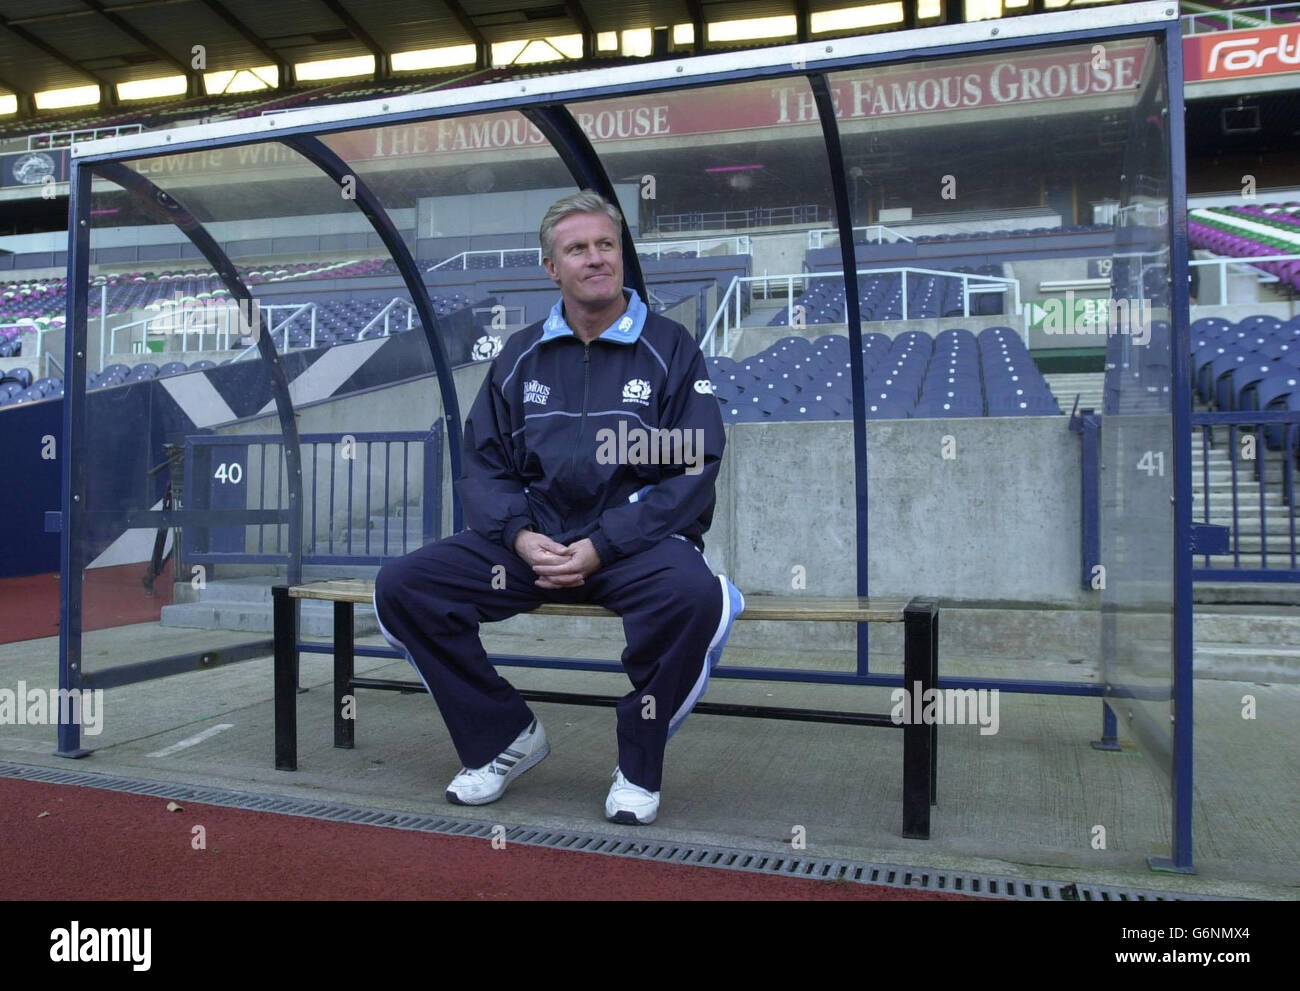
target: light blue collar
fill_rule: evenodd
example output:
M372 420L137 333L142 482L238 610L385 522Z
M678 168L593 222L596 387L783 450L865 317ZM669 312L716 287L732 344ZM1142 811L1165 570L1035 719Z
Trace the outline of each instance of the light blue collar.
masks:
M624 286L624 291L628 293L628 303L626 312L615 323L600 334L599 338L617 343L628 344L635 342L641 334L647 315L647 308L634 289ZM542 342L563 336L577 336L568 324L563 315L563 298L556 302L544 324Z

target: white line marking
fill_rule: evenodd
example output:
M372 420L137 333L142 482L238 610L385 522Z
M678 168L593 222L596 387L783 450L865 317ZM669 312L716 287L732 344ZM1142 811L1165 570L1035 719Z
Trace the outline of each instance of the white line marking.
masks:
M165 757L198 744L212 737L225 730L232 728L234 724L218 724L188 738L182 740L161 750L145 755L149 757Z

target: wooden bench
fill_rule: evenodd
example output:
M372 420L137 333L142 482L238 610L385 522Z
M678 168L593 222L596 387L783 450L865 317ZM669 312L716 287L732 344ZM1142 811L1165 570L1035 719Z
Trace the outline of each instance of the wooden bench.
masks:
M354 671L354 604L372 605L373 581L335 580L292 586L273 586L275 673L275 765L280 770L297 770L296 700L298 680L297 622L293 599L311 599L334 602L334 747L353 748L356 719L345 716L345 697L358 688L425 693L422 682L357 677ZM897 600L749 595L740 621L775 620L807 622L904 623L904 685L913 691L919 682L922 691L938 687L938 607L928 599ZM887 714L812 710L701 701L692 710L694 714L738 716L899 728L903 729L903 837L929 839L931 805L936 801L937 725L907 722L899 725ZM559 692L520 690L526 701L613 707L619 698ZM616 617L615 613L595 605L545 604L528 615L583 617Z

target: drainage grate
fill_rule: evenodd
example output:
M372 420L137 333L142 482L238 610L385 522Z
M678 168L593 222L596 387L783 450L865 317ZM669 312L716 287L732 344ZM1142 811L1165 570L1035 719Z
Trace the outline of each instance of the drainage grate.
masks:
M506 841L547 848L758 873L1026 901L1136 901L1209 901L1219 897L1115 886L1019 878L863 862L800 857L724 847L683 844L524 826L506 827ZM489 838L497 824L263 794L0 762L0 776L46 783L89 787L246 810L302 816L335 822L370 825L446 835Z

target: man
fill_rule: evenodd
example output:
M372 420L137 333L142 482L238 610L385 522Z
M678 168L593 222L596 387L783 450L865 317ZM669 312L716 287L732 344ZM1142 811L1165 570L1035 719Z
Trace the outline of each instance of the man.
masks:
M701 695L744 603L742 595L704 560L702 535L711 524L725 435L702 353L683 326L649 312L637 293L623 286L620 212L589 189L561 199L548 210L539 229L544 266L562 294L548 318L511 336L490 368L466 422L463 476L456 481L468 529L383 566L376 581L375 608L384 637L407 654L442 713L463 766L445 791L452 803L478 805L498 800L509 782L548 756L549 744L539 719L486 659L478 627L551 602L600 604L622 616L627 645L621 660L634 687L617 705L618 762L604 808L610 821L647 824L657 817L665 745Z

